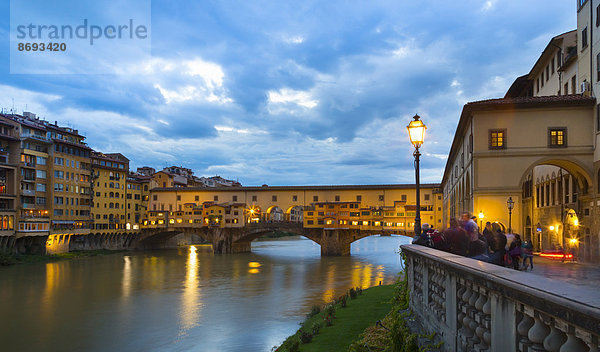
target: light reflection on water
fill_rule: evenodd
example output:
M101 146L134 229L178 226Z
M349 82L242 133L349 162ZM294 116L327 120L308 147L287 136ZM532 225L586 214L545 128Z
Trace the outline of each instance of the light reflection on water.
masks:
M3 314L0 324L0 337L6 350L33 351L68 351L75 350L96 351L119 350L150 351L266 351L294 332L312 305L326 303L351 288L393 283L401 267L398 248L401 243L408 243L410 238L372 236L353 243L351 257L321 257L318 244L303 238L253 242L252 253L213 256L211 246L192 246L170 251L132 252L52 263L22 265L0 269L0 310Z

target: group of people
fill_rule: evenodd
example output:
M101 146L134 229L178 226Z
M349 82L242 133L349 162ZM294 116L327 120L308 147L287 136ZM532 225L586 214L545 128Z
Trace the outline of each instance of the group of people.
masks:
M508 266L518 270L533 269L533 246L530 241L523 241L519 234L505 233L497 223L487 222L482 232L480 230L475 217L471 217L468 212L462 214L461 219L451 218L449 227L441 232L432 228L429 224L422 224L422 234L413 238L413 243L427 246L452 253L503 266Z

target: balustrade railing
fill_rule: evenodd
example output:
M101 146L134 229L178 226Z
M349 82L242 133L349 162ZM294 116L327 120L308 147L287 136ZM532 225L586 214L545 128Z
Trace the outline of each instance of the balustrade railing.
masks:
M530 273L521 272L417 245L406 245L401 247L407 258L407 272L410 291L410 307L428 333L436 332L444 343L442 349L446 351L475 351L522 352L545 351L568 352L595 352L599 351L600 321L600 292L587 287L560 282Z

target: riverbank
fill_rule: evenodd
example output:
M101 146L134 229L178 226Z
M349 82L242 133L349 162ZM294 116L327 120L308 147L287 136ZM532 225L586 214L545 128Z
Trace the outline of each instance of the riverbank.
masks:
M124 252L124 250L106 250L102 249L100 250L78 251L56 254L17 254L4 252L0 252L0 266L6 266L20 264L30 263L51 262L86 257L92 257L100 255L114 254L117 253Z
M364 290L358 289L350 289L347 294L322 308L314 307L307 319L296 333L286 339L276 351L346 351L354 340L368 327L385 317L392 307L392 299L394 295L395 285L383 285L369 288Z

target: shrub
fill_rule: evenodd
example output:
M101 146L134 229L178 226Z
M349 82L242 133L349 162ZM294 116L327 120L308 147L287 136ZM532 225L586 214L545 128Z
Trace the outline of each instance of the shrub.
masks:
M348 296L344 295L340 297L339 301L341 305L342 309L343 308L347 306L347 297Z
M351 299L355 299L357 296L357 291L353 288L352 287L349 291L349 294Z
M324 311L326 316L332 316L332 318L335 314L335 304L331 303L327 305L326 304Z
M311 310L307 315L307 318L310 318L320 313L321 309L319 306L315 305L314 304Z
M301 331L300 336L300 340L303 344L310 343L312 339L313 335L310 333L303 331Z
M328 326L332 326L333 324L333 320L331 316L327 316L323 319L325 320L325 325Z
M311 331L313 335L317 335L319 332L322 326L322 324L318 322L314 322L311 328Z
M359 295L362 295L363 291L361 287L357 287L356 290Z

